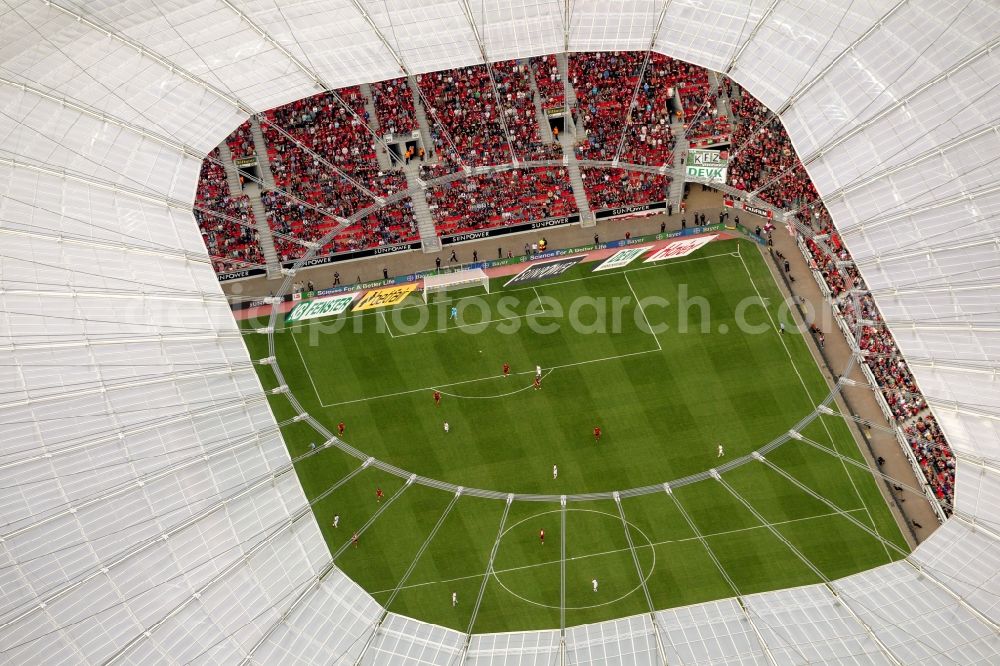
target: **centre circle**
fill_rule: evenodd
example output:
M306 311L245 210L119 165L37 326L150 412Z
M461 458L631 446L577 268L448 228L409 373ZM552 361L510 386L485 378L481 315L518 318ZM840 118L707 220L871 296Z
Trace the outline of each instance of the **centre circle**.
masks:
M500 586L511 595L527 603L542 607L560 609L559 603L549 603L543 598L534 598L526 591L517 589L517 584L510 579L519 572L540 567L549 567L557 571L556 576L560 576L561 558L547 561L529 562L508 567L501 565L504 542L509 535L524 531L535 542L538 550L551 548L560 553L561 545L557 530L551 528L554 522L556 526L561 526L560 509L553 509L528 516L505 528L501 534L496 557L490 573ZM652 555L652 559L640 582L630 589L610 599L601 597L601 601L592 604L566 605L565 610L581 610L614 604L642 589L652 575L656 561L655 547L651 539L636 525L626 520L625 522L631 533L640 535L645 542L645 546L632 542L637 547L648 547ZM625 554L628 560L628 568L634 571L635 566L628 546L615 548L611 547L582 555L567 557L567 562ZM588 514L605 517L613 521L624 536L621 517L616 514L592 509L568 508L565 513ZM538 529L545 529L553 538L544 544L538 534ZM591 579L567 581L566 585L590 585ZM555 522L544 517L556 514ZM574 538L572 531L568 530L570 540ZM549 527L536 528L540 525ZM530 526L525 524L533 522Z

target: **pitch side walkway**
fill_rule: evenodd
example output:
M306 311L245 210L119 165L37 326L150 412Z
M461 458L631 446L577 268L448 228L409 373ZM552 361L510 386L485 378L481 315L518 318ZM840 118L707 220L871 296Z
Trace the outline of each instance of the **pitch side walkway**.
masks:
M798 302L808 304L808 309L817 314L817 325L825 332L825 348L821 350L811 335L804 333L814 355L823 360L820 365L830 385L841 375L851 356L850 347L832 317L830 307L825 301L795 241L780 225L773 233L774 249L789 260L791 270L785 277L783 267L775 257L767 261L781 290ZM870 466L877 467L875 461L879 456L885 459L882 472L909 485L922 488L925 480L915 478L914 472L895 435L895 424L887 422L875 399L873 390L856 364L846 377L856 382L856 386L844 386L838 405L841 411L873 425L866 426L848 421ZM926 499L909 492L894 490L891 483L878 482L888 501L890 508L903 529L903 533L911 547L923 541L939 526L936 516ZM769 253L763 248L766 258Z

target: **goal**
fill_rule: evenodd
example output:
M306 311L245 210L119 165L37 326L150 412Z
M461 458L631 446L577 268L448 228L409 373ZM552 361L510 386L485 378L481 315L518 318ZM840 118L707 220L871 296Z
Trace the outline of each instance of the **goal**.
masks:
M489 293L489 278L483 269L470 269L428 276L424 278L423 291L423 299L426 304L430 293L447 291L451 289L471 287L478 284L483 286L486 292Z

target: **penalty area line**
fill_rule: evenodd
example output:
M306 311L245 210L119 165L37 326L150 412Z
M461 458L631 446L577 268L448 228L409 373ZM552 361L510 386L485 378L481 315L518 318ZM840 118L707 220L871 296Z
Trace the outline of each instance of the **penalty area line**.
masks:
M443 328L405 333L393 334L383 313L383 319L391 337L395 339L418 335L433 334L442 334L448 332L449 330L471 328L481 326L485 327L491 324L530 318L545 315L544 311L539 313L528 313L521 315L491 319L479 322L467 323L460 323L453 325L447 325Z
M637 295L628 277L627 273L622 273L635 301L636 305L642 315L647 327L648 331L654 338L657 344L658 350L662 351L662 347L657 336L654 331L645 312L640 300Z

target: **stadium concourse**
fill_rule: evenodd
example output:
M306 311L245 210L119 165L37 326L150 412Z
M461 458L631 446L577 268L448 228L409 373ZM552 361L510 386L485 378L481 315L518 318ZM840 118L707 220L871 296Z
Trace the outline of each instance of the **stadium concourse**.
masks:
M1000 169L1000 15L993 0L878 0L862 3L723 0L535 3L507 0L482 5L433 0L350 3L0 1L0 128L0 361L5 367L0 405L0 660L9 663L207 663L592 664L615 663L996 663L1000 657L1000 420L997 251ZM498 634L433 625L394 612L344 574L323 537L298 474L312 453L291 458L284 435L317 424L280 385L265 393L257 370L267 358L251 357L215 273L264 269L318 254L359 252L419 240L434 248L439 231L483 230L537 215L589 215L600 208L678 198L677 161L690 141L730 141L734 192L791 212L802 246L775 229L775 278L798 298L837 318L813 332L815 354L851 370L839 387L850 425L890 479L882 489L920 545L889 563L830 581L820 571L803 586L747 594L729 582L732 597L574 626L562 620L557 628ZM498 214L482 215L474 196L449 197L419 184L432 174L469 193L483 188ZM511 164L529 159L546 162L496 176L502 187L463 174L473 164ZM920 493L898 494L909 474L905 451L943 522L922 516ZM613 238L623 225L659 226L650 220L598 224L598 234ZM593 231L569 227L544 233L555 244ZM401 487L436 485L389 468ZM539 120L565 105L562 129ZM413 252L385 262L425 262L432 257ZM324 442L367 460L332 434ZM415 161L405 133L421 135ZM268 290L263 281L225 287ZM282 280L282 293L309 271Z

